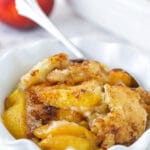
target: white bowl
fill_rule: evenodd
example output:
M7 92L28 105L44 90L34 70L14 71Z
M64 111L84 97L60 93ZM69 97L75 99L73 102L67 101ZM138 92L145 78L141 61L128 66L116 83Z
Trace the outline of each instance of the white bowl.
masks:
M68 0L72 7L79 15L96 24L99 26L103 27L108 30L122 37L140 47L144 49L149 51L150 47L150 41L149 43L150 35L150 1L148 0Z
M117 43L99 42L99 38L86 38L84 39L77 39L73 41L83 50L85 55L89 58L97 60L102 62L106 64L111 67L123 68L133 75L146 89L150 90L150 75L149 77L150 71L150 55L142 53L137 49L128 45L119 44ZM15 87L20 77L25 73L35 64L40 60L51 55L61 52L64 52L69 54L72 59L74 55L64 48L59 42L55 41L43 40L44 41L39 41L26 46L24 46L10 50L0 56L0 69L1 73L0 78L0 113L2 113L4 109L4 100L8 95ZM38 150L39 148L32 142L28 140L16 140L12 137L4 126L0 117L0 150ZM138 141L129 148L120 146L115 146L109 150L148 150L145 148L150 147L150 131L147 131Z

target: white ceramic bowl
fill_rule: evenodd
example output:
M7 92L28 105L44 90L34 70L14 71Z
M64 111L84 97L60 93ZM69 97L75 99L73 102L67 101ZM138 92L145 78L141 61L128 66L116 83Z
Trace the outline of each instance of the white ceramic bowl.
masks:
M101 42L100 43L98 39L88 38L83 39L79 39L73 40L83 51L88 58L94 59L102 62L106 64L111 67L116 67L125 69L135 77L146 89L150 90L150 75L149 77L150 71L150 56L142 53L137 49L133 47L126 45L115 43ZM1 73L0 78L0 113L3 113L4 100L8 95L15 87L20 77L25 73L35 64L40 60L51 55L61 52L64 52L69 54L72 59L74 55L64 48L59 42L55 41L43 40L45 41L39 41L26 46L24 46L10 50L0 56L0 69ZM12 137L4 126L0 118L0 150L40 150L35 144L28 140L16 140ZM149 150L146 148L150 147L150 131L147 131L138 141L129 148L120 146L115 146L109 150Z
M94 23L120 36L140 47L144 49L149 51L150 47L150 41L149 43L150 35L150 1L148 0L67 0L71 5L74 10L81 16Z

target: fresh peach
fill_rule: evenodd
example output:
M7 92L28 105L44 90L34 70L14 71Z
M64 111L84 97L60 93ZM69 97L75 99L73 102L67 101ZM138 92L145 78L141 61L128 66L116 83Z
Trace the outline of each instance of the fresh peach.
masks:
M15 0L0 0L0 21L9 25L16 28L24 29L28 29L33 28L37 26L37 24L32 21L31 20L24 17L18 14L15 6ZM49 15L51 12L53 8L54 4L54 0L37 0L41 8L45 13L47 15Z

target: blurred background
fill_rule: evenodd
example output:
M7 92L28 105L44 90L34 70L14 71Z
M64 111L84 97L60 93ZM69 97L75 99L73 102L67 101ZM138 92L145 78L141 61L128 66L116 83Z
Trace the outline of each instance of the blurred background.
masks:
M131 44L144 50L149 51L150 45L149 39L150 37L150 21L147 15L150 15L149 9L149 2L146 0L136 0L136 2L127 0L122 0L120 3L116 0L106 0L102 1L98 0L54 0L54 5L48 9L53 9L49 16L53 22L61 31L66 37L70 38L74 38L78 37L82 38L87 37L98 37L99 41L117 42ZM15 0L0 0L0 50L2 50L33 42L39 40L49 38L53 40L55 39L40 27L28 29L21 29L24 28L22 20L15 20L18 16L13 12L14 6L10 3ZM18 21L17 25L12 22ZM11 15L15 16L16 18L13 18ZM46 1L42 0L40 1Z

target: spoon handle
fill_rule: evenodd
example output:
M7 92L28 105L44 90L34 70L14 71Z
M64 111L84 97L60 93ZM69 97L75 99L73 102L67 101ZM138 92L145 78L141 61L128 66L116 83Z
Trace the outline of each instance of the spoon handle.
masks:
M16 0L16 7L19 14L28 18L32 20L49 32L51 34L65 45L68 49L69 50L78 58L84 59L85 57L79 49L70 41L64 36L50 20L43 12L39 6L37 2L37 0Z

